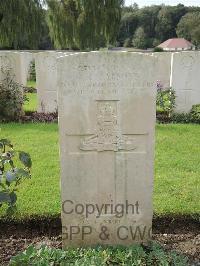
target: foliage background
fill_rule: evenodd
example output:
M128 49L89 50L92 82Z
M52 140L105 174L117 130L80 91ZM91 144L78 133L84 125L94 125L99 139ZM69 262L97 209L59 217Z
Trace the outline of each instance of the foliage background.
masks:
M177 37L183 37L191 41L198 47L200 46L200 7L187 7L181 4L176 6L156 5L140 8L135 4L126 8L123 0L108 0L106 1L92 0L10 0L0 0L0 49L73 49L98 49L101 47L118 46L133 47L143 49L156 46L167 39Z
M176 6L158 5L154 5L146 7L140 8L135 4L129 7L122 7L122 17L120 25L120 29L117 40L120 46L126 46L127 42L132 43L132 46L139 48L155 47L162 42L170 38L181 37L193 42L197 47L200 45L200 7L187 7L181 4Z

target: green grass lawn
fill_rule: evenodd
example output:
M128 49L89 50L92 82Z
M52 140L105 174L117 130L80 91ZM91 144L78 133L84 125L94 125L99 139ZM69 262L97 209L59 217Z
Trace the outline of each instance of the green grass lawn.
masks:
M26 93L26 95L28 98L30 100L25 102L23 107L24 109L24 111L36 111L37 109L37 93ZM32 80L28 80L30 81L27 81L27 87L36 88L36 82Z
M159 215L166 214L194 214L200 212L200 143L199 139L200 133L200 125L182 125L178 124L174 125L157 125L156 130L156 148L155 171L154 202L154 212ZM32 179L24 182L19 189L17 206L18 206L17 218L27 218L31 216L46 216L59 215L60 211L60 187L59 183L60 177L58 147L58 128L57 124L18 124L10 123L1 125L0 138L7 138L11 139L16 149L25 150L31 154L33 162L32 175ZM1 209L0 214L2 217L6 212Z
M37 109L37 93L26 93L26 95L28 98L30 100L25 102L23 107L24 111L36 111Z
M36 81L32 80L28 80L27 83L27 87L37 88L36 87Z
M36 111L37 109L38 100L37 97L37 93L26 93L26 94L29 99L29 101L25 102L23 107L24 109L24 111ZM27 83L27 87L34 87L35 89L36 85L35 81L28 81ZM164 110L159 106L157 106L157 111L161 112Z
M25 102L24 107L24 111L36 111L37 109L37 93L26 93L26 94L29 99L29 101L27 102ZM36 87L36 81L30 80L28 81L27 82L27 87L37 88ZM157 107L157 111L161 112L163 111L163 107L162 109L158 104Z

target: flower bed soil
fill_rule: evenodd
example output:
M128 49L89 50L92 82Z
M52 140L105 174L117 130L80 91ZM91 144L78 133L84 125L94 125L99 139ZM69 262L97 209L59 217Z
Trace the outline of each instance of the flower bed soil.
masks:
M20 222L13 222L15 221L8 222L0 219L0 265L7 265L11 257L24 250L31 244L33 244L39 247L43 244L60 249L62 245L61 236L61 222L59 218L45 219L32 219L28 221ZM178 216L180 217L155 217L153 221L153 239L159 242L166 250L175 250L179 253L188 256L191 262L191 265L200 265L200 220L189 217Z

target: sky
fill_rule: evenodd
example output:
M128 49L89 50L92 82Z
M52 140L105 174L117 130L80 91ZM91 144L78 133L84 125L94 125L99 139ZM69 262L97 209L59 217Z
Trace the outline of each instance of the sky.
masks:
M154 4L158 4L158 5L163 3L167 5L176 5L180 3L185 5L188 6L200 6L200 0L125 0L125 4L128 5L130 5L134 3L135 2L140 6L138 7L146 6Z

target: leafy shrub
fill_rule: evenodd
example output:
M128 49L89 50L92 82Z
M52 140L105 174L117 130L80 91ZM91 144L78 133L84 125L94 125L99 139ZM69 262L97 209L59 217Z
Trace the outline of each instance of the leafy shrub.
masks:
M182 123L184 124L191 123L191 114L189 113L172 113L171 118L171 120L170 121L174 123Z
M58 121L58 114L57 112L51 113L41 113L29 111L28 111L24 114L27 114L20 120L23 122L27 122L38 123L42 122L43 123L57 123Z
M24 93L37 93L37 89L32 87L24 87Z
M154 50L154 52L164 52L163 48L159 47L155 47Z
M23 115L23 111L22 107L24 102L27 99L24 97L23 90L23 86L14 81L14 76L11 75L11 71L8 69L1 69L2 73L4 74L4 78L0 82L0 119L7 120L17 120Z
M16 207L17 195L16 196L17 187L22 181L25 178L29 178L31 177L30 173L30 169L32 165L32 162L29 154L22 151L16 151L13 149L13 145L11 144L10 140L6 139L1 139L0 142L0 208L4 204L8 205L7 212L8 214L12 214ZM14 160L15 159L17 154L18 154L18 158L21 163L24 166L17 166L16 168Z
M196 105L193 105L193 106L190 112L188 113L172 113L171 118L170 116L170 121L174 123L195 123L200 124L200 104Z
M200 104L196 104L198 105L193 105L193 106L190 112L191 120L193 123L200 123Z
M173 252L168 252L164 251L160 245L152 243L149 247L145 247L141 245L136 245L129 247L109 247L105 248L101 247L91 248L80 248L74 249L70 248L65 251L59 249L51 248L46 246L42 246L41 248L37 249L33 246L28 247L27 250L12 258L10 262L10 266L33 265L31 266L42 265L93 265L125 265L146 266L151 265L158 266L162 265L169 266L184 266L188 265L188 259Z
M184 124L193 123L200 124L200 119L198 118L194 118L189 111L189 113L177 113L173 112L170 117L169 117L167 113L158 111L157 112L156 114L157 122L164 123L179 123Z
M157 95L156 102L158 111L162 111L167 113L168 115L168 117L170 117L174 110L175 106L175 101L176 95L175 97L175 92L171 87L166 89L164 88L160 82L161 81L157 81Z

